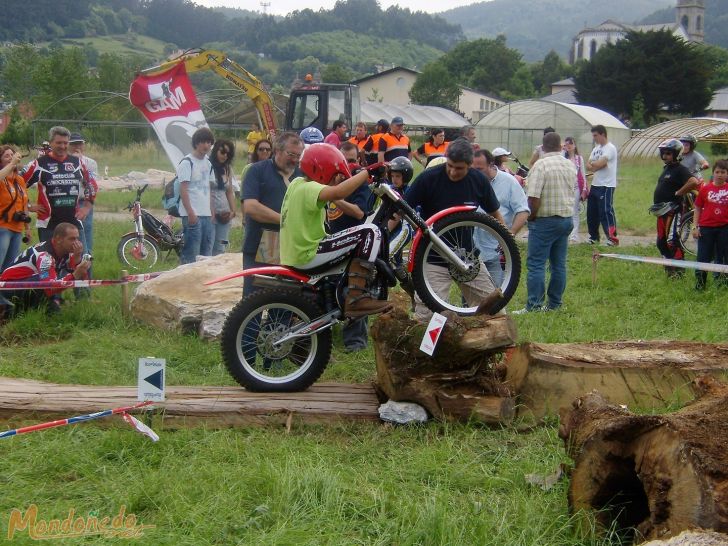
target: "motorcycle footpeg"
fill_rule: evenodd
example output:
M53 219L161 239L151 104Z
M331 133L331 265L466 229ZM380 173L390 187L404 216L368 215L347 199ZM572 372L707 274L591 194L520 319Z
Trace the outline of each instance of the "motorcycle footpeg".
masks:
M380 258L376 258L375 265L379 274L384 276L387 280L388 287L394 287L397 283L397 278L394 271L385 261Z

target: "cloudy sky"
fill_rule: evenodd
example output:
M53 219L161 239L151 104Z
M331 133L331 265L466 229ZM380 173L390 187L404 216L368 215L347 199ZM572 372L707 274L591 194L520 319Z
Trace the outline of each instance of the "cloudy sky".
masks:
M412 10L419 10L434 13L451 9L457 7L472 4L482 0L449 0L445 2L431 2L419 0L401 0L397 1L385 0L379 0L380 5L384 10L393 5L398 5L403 8L408 8ZM315 11L320 8L329 9L333 8L336 0L307 0L303 2L299 0L262 0L271 5L267 8L269 14L284 15L294 10L299 9L309 8ZM196 3L207 6L222 6L262 11L261 0L192 0Z

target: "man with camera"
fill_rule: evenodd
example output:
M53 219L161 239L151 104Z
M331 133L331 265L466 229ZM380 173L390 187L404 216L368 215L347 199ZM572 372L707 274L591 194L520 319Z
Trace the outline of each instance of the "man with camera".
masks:
M0 274L0 281L41 281L64 280L80 280L88 278L88 270L91 264L91 255L83 255L83 246L78 228L73 224L62 222L56 226L51 239L28 248L16 258L12 264ZM20 310L32 308L45 307L49 315L60 311L61 301L60 294L64 288L41 288L43 289L7 290L0 292L0 319L7 318Z

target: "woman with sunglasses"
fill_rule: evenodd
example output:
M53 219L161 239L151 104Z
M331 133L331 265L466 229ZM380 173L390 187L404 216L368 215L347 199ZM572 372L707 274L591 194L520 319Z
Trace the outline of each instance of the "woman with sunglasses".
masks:
M259 161L270 159L272 156L272 144L270 140L266 139L262 139L257 142L251 155L251 161L245 165L242 171L240 180L241 186L251 165ZM241 196L242 194L242 186L241 188Z
M230 140L218 139L211 150L210 156L215 180L211 182L211 198L213 209L213 221L214 233L212 255L218 255L225 252L228 242L228 237L232 220L235 216L235 200L232 171L231 165L235 154L234 144Z

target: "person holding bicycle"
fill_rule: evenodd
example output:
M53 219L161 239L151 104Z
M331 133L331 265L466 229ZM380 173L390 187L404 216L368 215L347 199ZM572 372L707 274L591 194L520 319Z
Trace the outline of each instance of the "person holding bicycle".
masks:
M728 184L728 160L717 160L713 168L713 176L710 182L702 185L695 201L693 237L698 241L697 262L709 263L715 260L716 264L728 265ZM705 288L707 277L706 271L696 270L696 289L700 290ZM716 283L721 286L728 286L728 274L722 273L716 276Z
M679 160L680 154L683 148L682 143L676 139L668 139L660 144L658 148L664 167L659 177L653 196L653 205L650 209L651 213L657 216L657 235L656 246L664 258L680 260L684 259L684 254L678 240L679 236L675 217L684 205L683 196L699 186L699 181ZM684 269L668 266L664 267L669 277L681 277L684 273Z

